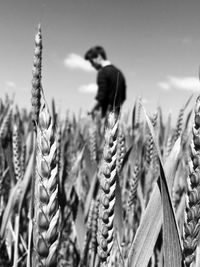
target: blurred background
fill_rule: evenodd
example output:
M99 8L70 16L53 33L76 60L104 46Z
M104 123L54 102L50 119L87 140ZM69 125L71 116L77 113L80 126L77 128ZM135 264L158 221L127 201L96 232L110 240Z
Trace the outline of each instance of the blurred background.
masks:
M42 82L47 100L55 99L57 108L60 114L65 114L67 109L76 114L81 110L83 115L93 106L96 89L96 73L83 58L85 53L91 46L100 45L104 47L111 62L121 69L127 80L127 99L122 112L132 112L133 106L137 98L141 97L148 113L152 114L159 105L166 117L171 111L176 121L178 112L193 93L193 99L190 105L194 106L195 97L200 93L199 71L200 23L200 1L172 0L165 1L155 0L125 0L121 1L117 0L66 0L37 0L33 1L25 0L0 0L0 32L1 36L0 49L0 98L4 98L6 94L15 96L15 102L21 107L31 110L31 90L32 68L34 45L34 37L37 31L37 25L41 22L43 41L43 71Z

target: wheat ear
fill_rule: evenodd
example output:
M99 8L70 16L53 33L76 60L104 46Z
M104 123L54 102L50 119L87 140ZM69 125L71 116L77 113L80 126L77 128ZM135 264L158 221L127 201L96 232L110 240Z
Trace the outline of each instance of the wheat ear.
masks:
M8 109L0 127L0 139L2 143L2 146L5 146L6 145L6 141L5 141L8 134L10 128L10 124L12 116L12 110L13 106L11 104Z
M92 162L96 162L97 160L97 140L95 139L97 139L96 135L97 137L97 132L96 125L91 125L89 129L89 147L90 155Z
M13 126L12 143L13 159L14 170L15 174L16 180L20 180L18 179L22 178L21 164L20 159L19 145L20 141L18 128L16 123L15 122Z
M41 94L41 76L42 56L42 40L41 27L39 24L38 29L38 31L35 37L35 45L34 56L32 74L33 75L32 82L32 96L31 100L32 106L32 118L33 122L37 124L38 123L38 119L40 108L40 104L41 98L40 100Z
M116 185L116 175L117 171L116 169L117 147L117 143L118 121L114 113L110 113L108 117L108 124L105 133L105 144L103 154L103 158L99 173L100 187L101 188L100 201L99 214L97 240L98 242L98 254L102 263L108 261L113 244L114 230L113 222L114 220L115 191Z
M200 95L197 99L195 109L195 116L194 120L195 120L193 128L193 138L191 146L191 152L190 173L188 179L188 192L186 196L187 203L186 204L186 219L184 223L184 240L183 244L184 250L185 266L189 267L195 259L195 255L197 244L199 240L199 236L200 224L199 220L200 218L199 206L200 200Z
M137 196L137 191L140 175L139 176L141 169L138 163L136 163L136 166L135 164L134 169L132 174L132 178L130 186L129 196L128 197L127 206L128 210L129 210L131 206L135 203Z
M33 238L34 247L33 260L33 266L56 266L57 257L58 235L58 228L60 212L58 204L58 193L57 164L57 148L55 136L54 136L52 119L46 104L45 101L39 113L37 132L36 168L35 182L34 215Z
M177 120L176 127L174 135L174 142L176 142L176 141L180 135L183 127L183 121L184 113L185 109L183 108L181 108L179 112L179 115Z
M119 130L118 136L117 153L117 159L116 164L117 168L117 172L120 173L122 166L122 162L123 164L124 157L126 153L126 152L125 135L123 127L121 126Z

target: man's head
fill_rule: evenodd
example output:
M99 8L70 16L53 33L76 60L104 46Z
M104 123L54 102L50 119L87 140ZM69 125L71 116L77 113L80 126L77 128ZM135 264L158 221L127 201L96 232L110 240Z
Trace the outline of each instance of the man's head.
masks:
M107 56L105 51L103 47L99 46L94 46L96 47L93 47L86 52L85 57L86 60L89 60L93 67L98 70L102 68L102 62L106 60L107 60Z

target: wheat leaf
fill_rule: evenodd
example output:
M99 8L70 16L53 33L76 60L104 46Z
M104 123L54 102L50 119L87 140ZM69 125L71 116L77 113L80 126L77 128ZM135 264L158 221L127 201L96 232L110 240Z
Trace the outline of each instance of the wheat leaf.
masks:
M157 184L155 184L152 194L146 209L143 216L142 220L136 233L136 235L130 249L128 257L126 264L126 267L138 267L142 266L145 267L147 266L153 252L154 247L159 233L161 228L162 222L162 210L160 192Z
M164 254L164 258L165 266L177 267L182 266L182 250L181 245L180 236L179 232L175 215L170 197L166 181L165 175L162 164L159 159L160 166L160 170L161 178L160 177L161 185L163 213L163 240Z
M152 255L154 247L162 225L162 214L163 214L161 202L161 198L160 191L157 184L155 184L153 191L143 216L135 237L131 246L126 264L127 267L139 267L143 266L143 267L147 266L150 259ZM169 189L169 192L171 192L176 170L177 162L179 158L180 146L180 139L178 139L175 144L171 152L164 165L165 177L167 177ZM150 123L150 127L152 131L152 136L154 136L153 128ZM159 150L157 154L160 154Z
M3 216L0 232L0 235L3 239L4 237L5 232L7 224L7 223L10 217L14 211L14 207L17 201L19 201L21 207L21 205L23 200L29 183L30 183L30 179L32 174L33 162L34 155L32 154L27 167L23 180L19 180L15 186L13 188L10 193L8 203L5 209ZM18 198L19 196L19 200Z
M164 253L164 257L165 265L175 267L182 266L182 251L179 231L176 220L175 213L173 209L172 203L166 178L163 165L162 162L159 147L155 138L154 137L154 132L153 127L145 111L144 109L144 112L145 116L152 135L154 139L154 143L157 151L159 161L160 169L160 174L161 194L162 198L163 216L163 239ZM170 188L172 188L174 178L170 179L168 178L171 181Z

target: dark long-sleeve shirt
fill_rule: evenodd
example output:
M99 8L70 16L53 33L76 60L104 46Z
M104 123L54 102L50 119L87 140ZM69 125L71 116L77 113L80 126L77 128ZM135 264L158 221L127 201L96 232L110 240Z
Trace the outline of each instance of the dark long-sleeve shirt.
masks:
M117 68L113 65L108 65L104 67L98 72L97 79L98 90L97 92L96 99L99 103L102 109L102 115L105 116L106 112L109 110L115 110L119 112L120 110L121 105L122 105L126 98L126 84L124 76L122 72Z

